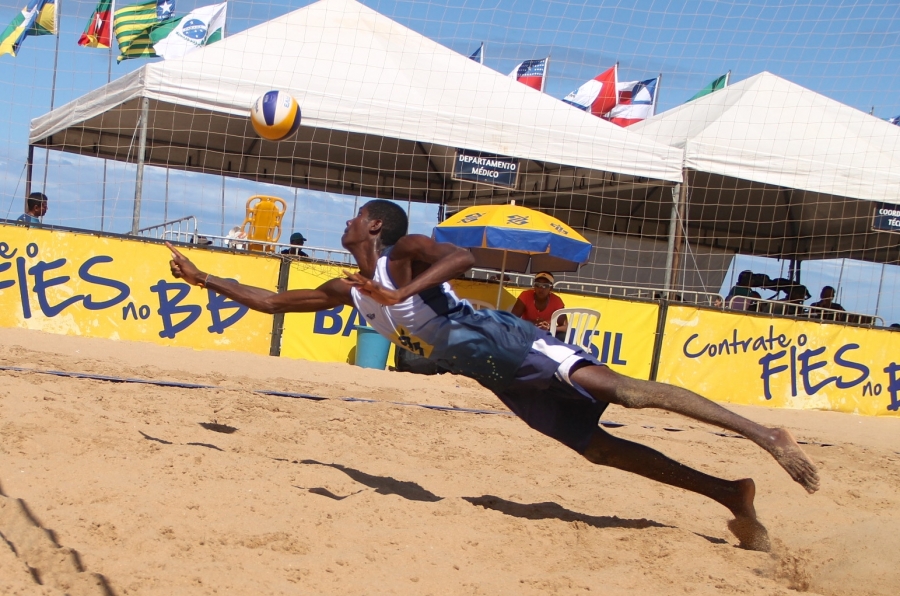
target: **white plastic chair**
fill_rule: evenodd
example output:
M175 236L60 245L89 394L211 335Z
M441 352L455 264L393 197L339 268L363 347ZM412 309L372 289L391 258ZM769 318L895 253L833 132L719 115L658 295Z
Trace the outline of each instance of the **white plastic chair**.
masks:
M599 324L601 313L593 309L581 308L563 308L554 312L551 317L550 333L555 336L557 330L559 318L564 315L568 318L568 328L566 332L566 343L582 347L586 351L590 353L591 340Z
M471 304L474 310L491 309L495 309L495 304L476 299L467 298L466 300Z

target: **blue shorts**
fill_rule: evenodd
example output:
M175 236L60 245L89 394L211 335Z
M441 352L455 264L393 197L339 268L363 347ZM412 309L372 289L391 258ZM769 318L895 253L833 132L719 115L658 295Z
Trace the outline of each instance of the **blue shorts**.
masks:
M609 403L596 400L583 389L571 381L570 376L576 369L589 365L601 365L599 361L581 348L564 343L546 332L538 332L533 344L517 372L514 380L505 388L495 392L504 404L532 428L558 441L580 453L586 449L598 426L599 419Z

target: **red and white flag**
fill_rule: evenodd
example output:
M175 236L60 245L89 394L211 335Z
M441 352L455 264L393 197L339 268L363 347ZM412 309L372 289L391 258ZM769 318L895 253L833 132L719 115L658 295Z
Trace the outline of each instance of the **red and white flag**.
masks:
M625 127L648 118L655 113L656 98L659 78L649 80L618 83L618 104L607 113L604 117L617 125Z
M576 90L566 96L562 101L598 116L603 116L616 106L618 102L617 81L617 66L615 66L582 85Z
M549 58L538 60L527 60L517 65L508 76L530 87L539 91L543 91L547 65Z
M106 49L111 48L112 0L100 0L92 16L83 33L77 43L81 46Z

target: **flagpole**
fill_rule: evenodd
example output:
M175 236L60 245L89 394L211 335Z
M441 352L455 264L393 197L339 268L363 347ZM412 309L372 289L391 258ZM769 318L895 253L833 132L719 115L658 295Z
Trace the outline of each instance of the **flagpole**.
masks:
M60 32L61 18L60 20L61 4L61 0L56 0L56 3L54 15L56 35L53 72L52 79L51 92L50 111L53 111L55 103L55 92L57 73ZM45 150L45 168L43 178L42 191L46 192L46 188L49 163L49 146Z
M731 70L730 70L726 72L725 87L727 87L728 86L730 82Z
M108 160L104 158L103 163L103 177L102 188L101 211L101 220L100 231L104 231L105 217L105 208L107 188L107 176ZM110 22L110 41L108 57L107 86L111 81L111 71L113 47L113 26ZM115 11L115 0L111 2L110 14L111 19ZM98 147L102 146L98 134Z
M662 73L659 73L657 81L656 88L653 99L652 110L652 116L656 115L656 112L661 85Z
M544 73L542 78L541 89L542 94L544 91L548 73L549 71L550 53L545 60Z

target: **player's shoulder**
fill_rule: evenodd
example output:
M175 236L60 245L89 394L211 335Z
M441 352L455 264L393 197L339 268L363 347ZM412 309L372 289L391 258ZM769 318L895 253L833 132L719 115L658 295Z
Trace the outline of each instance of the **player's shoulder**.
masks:
M427 236L419 234L407 234L398 240L391 249L390 256L391 260L414 258L420 251L434 244L434 240Z

